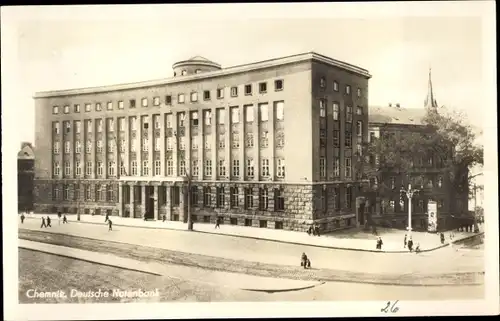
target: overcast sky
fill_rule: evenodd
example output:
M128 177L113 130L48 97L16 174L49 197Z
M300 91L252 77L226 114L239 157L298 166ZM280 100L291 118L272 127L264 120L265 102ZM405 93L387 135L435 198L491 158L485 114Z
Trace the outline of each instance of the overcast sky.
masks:
M477 113L478 99L483 93L482 68L482 22L480 17L455 17L451 16L415 17L393 15L388 17L366 16L366 11L359 10L360 18L320 14L292 13L288 16L281 11L268 10L266 15L224 13L221 6L182 8L162 6L134 7L113 7L48 10L29 10L15 25L17 43L16 66L17 85L13 103L21 116L17 121L21 129L18 140L34 141L33 92L112 84L171 77L173 63L198 54L219 63L224 67L309 51L313 51L366 68L374 77L370 80L369 105L385 105L398 102L406 108L422 108L427 91L428 72L431 65L435 94L439 104L465 110L474 125L481 127L481 114Z

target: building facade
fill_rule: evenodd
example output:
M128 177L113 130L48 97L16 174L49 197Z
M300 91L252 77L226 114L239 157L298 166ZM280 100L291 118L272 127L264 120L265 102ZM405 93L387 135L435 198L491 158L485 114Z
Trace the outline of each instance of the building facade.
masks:
M35 93L37 145L39 152L36 159L36 211L53 212L57 211L119 215L127 217L157 219L165 215L167 220L187 222L187 201L191 202L191 214L194 222L212 222L219 216L228 224L295 230L306 229L306 224L317 222L325 231L356 225L355 200L359 193L360 174L356 171L356 147L368 138L368 71L315 53L297 55L227 68L199 56L173 64L174 76L163 80L113 86Z
M35 166L34 164L35 160L34 149L30 142L23 142L17 156L18 164L17 173L18 171L18 211L22 212L29 211L33 211L34 207L34 176L35 172L34 170Z
M370 184L366 194L368 200L366 209L371 219L376 225L389 227L404 228L408 226L408 198L400 193L402 187L407 188L408 184L413 182L413 187L420 190L412 199L412 228L416 230L427 230L428 219L427 212L428 201L435 201L437 205L438 217L438 229L445 229L463 224L468 218L468 192L457 195L450 186L450 181L441 158L430 152L417 155L409 155L411 167L408 173L397 173L378 168L377 155L370 155L369 165L376 175L369 177ZM423 109L410 109L402 108L398 103L383 107L370 106L369 131L368 142L377 139L383 139L389 135L395 135L396 139L404 139L404 136L414 133L424 133L429 129L424 125L423 120L428 109L436 112L437 105L432 86L431 76L429 73L429 88Z

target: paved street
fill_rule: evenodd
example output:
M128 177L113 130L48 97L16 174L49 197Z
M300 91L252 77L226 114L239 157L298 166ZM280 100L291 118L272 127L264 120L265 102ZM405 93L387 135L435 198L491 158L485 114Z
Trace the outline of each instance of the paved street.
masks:
M347 300L423 300L478 299L484 296L484 286L455 286L423 287L391 286L334 282L329 282L313 288L294 292L270 293L244 291L230 287L168 277L151 275L114 268L43 253L19 249L20 270L19 299L21 303L74 303L135 302L197 301L202 302L233 301L274 301ZM35 288L41 291L53 291L61 289L66 292L75 289L82 291L96 290L100 288L104 290L110 290L114 289L129 290L142 289L146 291L150 289L158 288L161 296L144 299L122 298L94 299L90 298L48 299L31 299L26 297L26 291L31 288ZM208 280L214 280L210 271L204 271L204 278ZM178 267L169 267L173 269Z
M373 234L353 229L327 234L320 237L314 236L310 236L303 232L269 229L265 229L241 226L226 225L222 225L220 229L215 229L213 224L199 223L194 223L194 230L202 232L227 235L248 237L267 240L275 240L294 243L308 244L331 247L375 251L376 237ZM165 222L157 221L144 221L139 219L116 217L112 217L113 223L119 225L138 227L162 228L185 231L187 227L185 223L170 221ZM386 252L401 251L407 251L403 245L404 236L406 232L401 230L379 228L378 233L382 238L384 243L382 251ZM430 233L413 231L413 238L415 246L419 243L421 250L433 249L442 246L439 235ZM103 223L105 218L104 216L81 215L81 222ZM470 232L454 232L456 240L474 234ZM69 221L76 221L76 215L68 215ZM27 216L40 219L41 214L33 214ZM450 241L449 237L450 233L446 233L446 244ZM56 218L55 214L51 217Z
M417 254L413 253L377 253L328 249L244 238L173 230L136 228L121 226L115 226L113 232L108 232L107 226L72 222L66 225L60 225L54 220L52 228L42 230L52 232L91 238L160 248L182 252L199 254L216 257L262 263L295 266L299 265L301 252L306 252L315 268L320 268L370 273L411 275L412 273L427 274L462 272L479 272L484 271L484 259L482 250L472 251L457 251L453 248L447 247L431 252ZM19 228L34 230L40 230L39 220L29 219Z

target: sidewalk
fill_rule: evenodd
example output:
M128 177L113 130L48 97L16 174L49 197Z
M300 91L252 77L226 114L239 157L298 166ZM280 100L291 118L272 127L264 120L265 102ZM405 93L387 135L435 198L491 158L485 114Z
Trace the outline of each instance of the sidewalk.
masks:
M406 231L390 229L380 229L379 234L384 244L382 250L375 250L377 236L361 231L342 231L320 236L310 236L302 232L229 225L221 225L221 229L215 229L213 224L203 223L193 223L195 232L246 238L292 244L344 250L372 252L379 253L408 253L409 251L403 247L403 242ZM113 226L120 226L187 231L187 223L173 221L145 221L141 219L112 216ZM448 246L450 242L450 232L445 232L446 240L442 245L438 234L422 232L413 232L412 236L414 243L414 247L419 243L422 252L432 251ZM80 215L80 223L100 224L104 225L105 216ZM454 232L453 243L472 237L477 234L470 232ZM47 214L27 214L26 218L39 219ZM69 221L77 221L76 215L67 215ZM57 223L57 216L53 213L52 217L53 225Z
M63 256L85 261L134 271L183 280L193 281L199 283L203 283L217 286L228 287L251 291L276 292L295 291L314 287L322 284L325 282L294 280L278 278L264 277L226 272L204 270L185 266L151 263L146 263L109 254L106 254L44 243L35 242L26 240L19 240L19 248L29 249L41 252Z

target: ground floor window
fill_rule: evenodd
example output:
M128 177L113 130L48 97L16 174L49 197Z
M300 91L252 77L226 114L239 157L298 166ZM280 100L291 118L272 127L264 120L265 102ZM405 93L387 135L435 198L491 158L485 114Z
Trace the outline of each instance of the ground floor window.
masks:
M180 202L180 187L178 186L173 186L172 189L172 205L175 206L179 206Z
M283 229L283 222L281 221L276 221L275 224L275 229Z
M284 199L283 190L279 189L275 188L277 189L274 189L274 205L275 211L284 211Z
M267 228L267 221L265 220L260 220L259 223L260 228Z
M179 215L178 214L174 214L173 216L172 214L172 221L179 221Z
M206 215L205 217L204 215L204 223L210 223L210 216Z
M233 225L237 225L238 224L237 219L238 218L230 218L230 224Z
M250 219L245 219L245 226L250 226L251 228L252 224L252 220Z
M196 186L191 186L191 205L196 206L198 205L198 187Z

